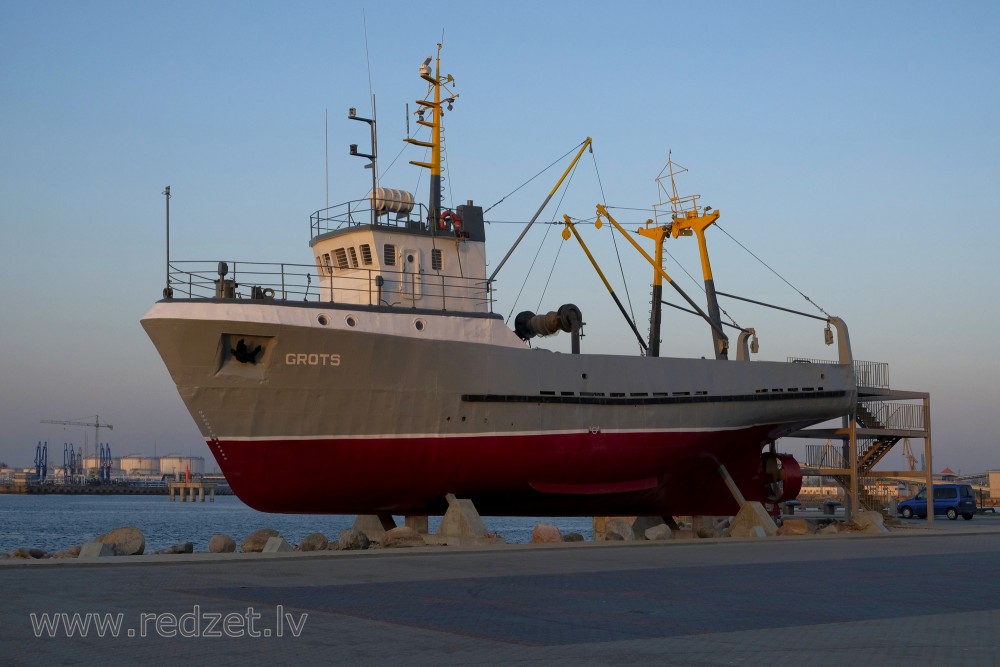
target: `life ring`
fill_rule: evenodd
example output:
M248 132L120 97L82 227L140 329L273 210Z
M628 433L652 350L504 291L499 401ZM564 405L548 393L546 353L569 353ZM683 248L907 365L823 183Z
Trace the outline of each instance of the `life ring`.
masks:
M453 226L456 232L460 231L462 224L460 217L450 209L446 209L442 213L439 220L439 228L441 231L445 231L449 228L449 224Z

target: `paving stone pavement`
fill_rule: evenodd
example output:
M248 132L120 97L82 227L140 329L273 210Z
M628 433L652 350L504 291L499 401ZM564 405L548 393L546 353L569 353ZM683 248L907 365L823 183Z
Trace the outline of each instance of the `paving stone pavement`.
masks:
M445 665L488 664L825 665L1000 664L1000 586L995 575L1000 551L1000 531L910 531L879 537L781 538L757 541L722 540L610 545L578 544L466 549L434 547L393 551L121 557L102 563L1 561L0 653L5 664L115 664L140 660L176 664L412 664ZM98 636L95 618L83 637L79 626L71 637L65 626L39 625L76 614L120 615L121 625Z

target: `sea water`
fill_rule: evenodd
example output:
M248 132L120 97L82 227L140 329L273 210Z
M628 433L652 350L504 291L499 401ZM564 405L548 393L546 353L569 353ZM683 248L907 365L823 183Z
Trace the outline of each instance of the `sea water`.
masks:
M216 533L228 534L238 543L256 529L268 527L278 530L289 542L295 544L310 533L321 532L335 542L341 530L351 527L355 517L344 515L304 515L263 513L250 508L234 496L217 496L214 502L171 502L167 496L152 496L0 494L0 552L9 552L20 547L38 548L52 552L83 544L112 529L125 526L137 526L145 536L147 553L183 542L192 542L196 551L207 551L209 538ZM551 518L483 517L487 530L499 534L509 543L528 543L536 522L545 521L555 524L563 533L577 532L589 540L593 534L591 519L585 517ZM429 522L432 533L440 523L440 517L431 517ZM402 517L396 517L397 525L403 525Z

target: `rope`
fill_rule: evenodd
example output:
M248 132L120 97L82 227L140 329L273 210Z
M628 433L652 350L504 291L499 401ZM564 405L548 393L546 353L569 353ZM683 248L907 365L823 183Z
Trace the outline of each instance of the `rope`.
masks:
M795 291L807 301L821 312L828 318L831 318L830 314L797 288L770 266L731 235L716 222L715 225L718 228L732 240L754 258Z
M515 193L556 164L561 161L575 150L576 150L584 143L582 142L572 148L556 160L506 195L485 210L484 215L502 202L507 198Z

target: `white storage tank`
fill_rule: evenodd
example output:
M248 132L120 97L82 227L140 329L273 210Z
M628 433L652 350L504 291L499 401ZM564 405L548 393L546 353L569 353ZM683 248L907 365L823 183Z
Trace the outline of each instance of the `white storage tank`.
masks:
M172 475L179 474L182 476L188 471L192 474L203 474L205 471L205 461L203 457L185 456L178 454L169 454L162 457L159 462L159 473Z
M88 456L83 459L83 464L86 469L97 469L100 465L100 461L99 457L92 456ZM121 469L121 457L112 457L111 462L112 471Z
M120 460L120 465L123 472L127 475L147 475L152 474L157 476L160 472L160 461L158 458L139 454L131 454L126 456L122 456Z

